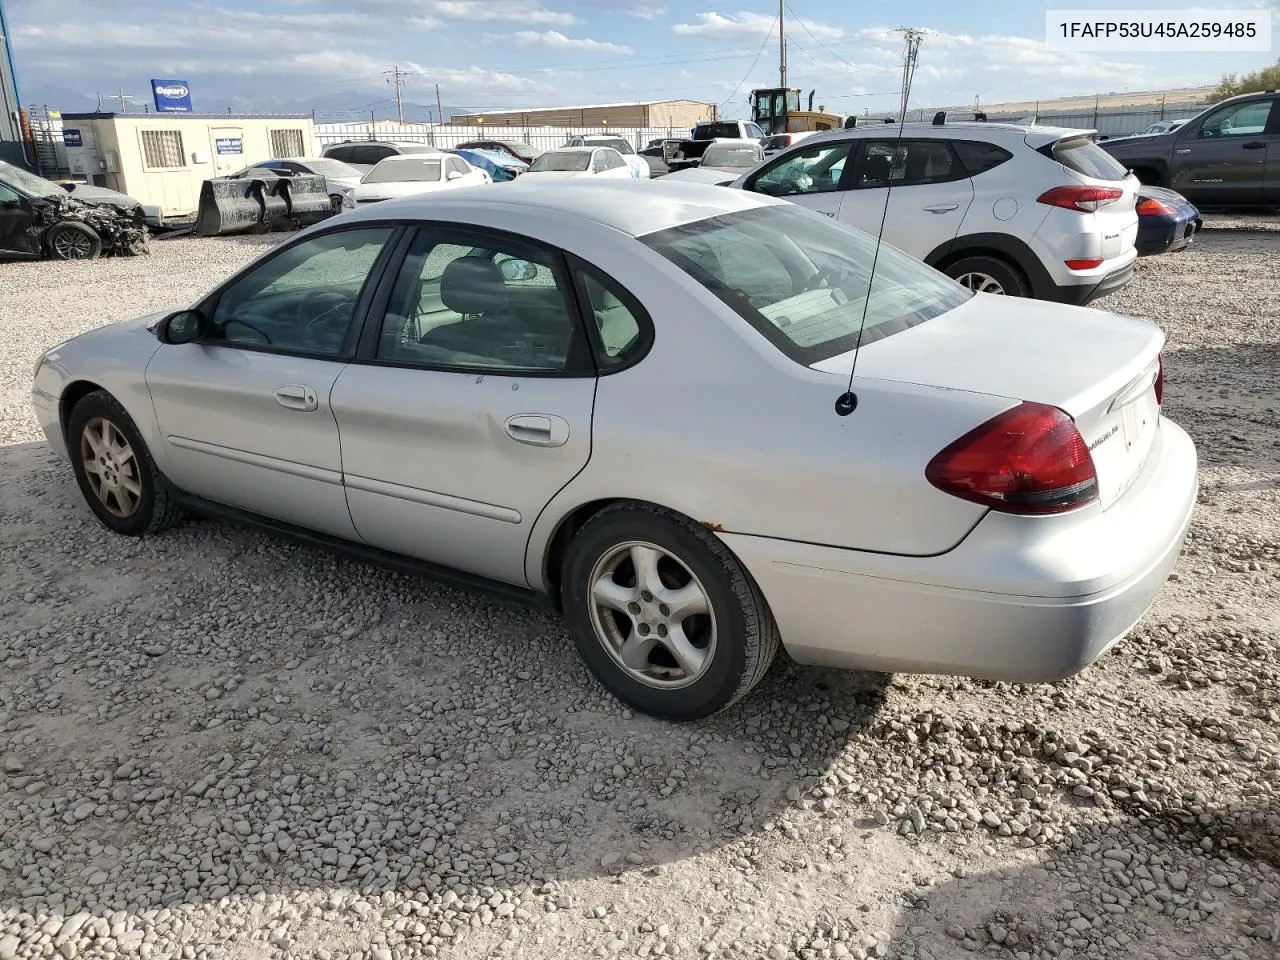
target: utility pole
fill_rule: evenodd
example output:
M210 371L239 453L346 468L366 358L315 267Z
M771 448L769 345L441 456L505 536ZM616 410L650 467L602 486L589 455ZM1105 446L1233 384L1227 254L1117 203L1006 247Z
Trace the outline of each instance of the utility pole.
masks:
M119 100L121 113L127 112L126 100L126 96L123 92L122 88L120 88L117 95Z
M919 46L924 36L924 30L912 27L899 28L897 32L902 33L905 39L905 47L903 57L903 73L899 120L900 125L906 122L908 102L918 60Z
M435 90L437 102L437 111L438 121L441 125L445 124L439 86L437 82L435 85Z
M393 84L395 91L395 98L397 106L399 124L404 124L404 113L402 95L402 88L405 82L404 76L396 65L392 71L388 72L390 76L387 83Z
M785 0L779 0L778 15L779 45L779 66L780 86L785 89L787 85L786 52L785 37L785 15L784 10Z

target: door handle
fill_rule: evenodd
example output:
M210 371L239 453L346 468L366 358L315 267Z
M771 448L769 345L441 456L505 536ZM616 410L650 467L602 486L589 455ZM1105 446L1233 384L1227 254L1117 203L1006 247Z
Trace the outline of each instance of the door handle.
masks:
M1251 141L1242 145L1242 148L1247 150L1262 149L1266 148L1268 144L1264 141Z
M274 395L277 403L286 408L306 412L316 411L318 404L318 399L314 390L304 385L291 384L281 386L275 390Z
M937 214L949 212L958 209L959 203L945 203L943 204L936 204L925 206L923 209L928 212Z
M1186 155L1192 152L1191 148L1179 148L1175 150L1175 154L1182 155Z
M568 422L557 416L541 414L522 414L509 417L505 424L506 432L510 438L519 442L531 445L556 447L564 445L569 438L570 430Z

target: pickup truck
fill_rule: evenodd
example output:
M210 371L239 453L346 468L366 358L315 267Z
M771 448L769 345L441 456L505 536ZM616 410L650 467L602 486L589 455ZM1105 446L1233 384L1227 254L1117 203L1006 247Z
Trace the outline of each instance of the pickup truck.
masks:
M1098 145L1131 170L1144 184L1171 188L1200 207L1280 206L1280 91L1241 95L1216 104L1176 129L1162 133L1112 139Z
M697 165L708 146L716 140L725 139L762 141L766 135L758 125L750 121L712 121L700 123L693 128L691 138L680 142L667 161L671 172Z

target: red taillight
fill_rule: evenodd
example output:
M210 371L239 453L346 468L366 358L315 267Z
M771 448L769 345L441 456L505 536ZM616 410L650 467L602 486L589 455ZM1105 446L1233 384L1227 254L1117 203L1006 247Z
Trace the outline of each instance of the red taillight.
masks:
M1048 190L1037 198L1037 202L1082 212L1092 212L1123 197L1124 192L1121 188L1086 186L1060 186Z
M1155 395L1158 405L1163 405L1164 385L1165 385L1164 376L1163 360L1162 355L1158 359L1158 368L1157 375L1154 386Z
M1168 204L1162 201L1152 198L1146 198L1141 200L1137 205L1136 210L1139 216L1171 216L1176 215L1176 210Z
M1034 515L1053 514L1075 509L1098 498L1097 472L1086 444L1069 415L1055 407L1026 401L984 423L939 452L926 468L926 479L942 491L1002 512Z
M1085 259L1080 259L1066 260L1065 264L1069 269L1080 271L1093 269L1101 266L1104 261L1103 258L1089 258Z

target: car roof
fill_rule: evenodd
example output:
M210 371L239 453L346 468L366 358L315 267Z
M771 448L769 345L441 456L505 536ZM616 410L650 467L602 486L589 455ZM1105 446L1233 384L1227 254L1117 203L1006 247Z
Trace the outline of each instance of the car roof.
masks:
M1073 128L1045 125L974 121L959 121L940 124L928 122L914 122L843 128L814 134L824 139L896 139L901 135L903 139L975 139L975 134L980 133L979 139L994 143L1028 143L1038 146L1060 140L1095 135L1097 130L1089 128Z
M431 149L411 154L396 154L385 158L379 163L393 163L413 161L420 161L424 159L433 159L442 158L444 155L443 151Z
M577 153L592 152L602 149L612 149L606 146L583 146L565 146L559 147L546 151L548 153Z
M635 237L711 217L769 206L791 206L786 201L758 194L711 185L650 180L591 178L567 181L519 178L515 183L496 190L489 187L472 187L432 194L432 199L409 197L347 213L342 219L348 224L356 219L381 219L393 214L396 219L439 219L451 210L463 214L478 207L551 213L591 221Z

